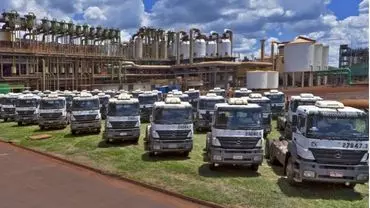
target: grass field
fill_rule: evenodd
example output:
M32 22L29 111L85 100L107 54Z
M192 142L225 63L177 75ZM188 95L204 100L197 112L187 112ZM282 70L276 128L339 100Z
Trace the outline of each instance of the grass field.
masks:
M14 123L0 123L0 130L2 139L9 140L21 145L54 154L72 160L138 180L155 185L193 197L222 204L228 207L295 207L302 207L306 208L315 207L325 208L330 207L368 207L368 185L357 185L353 191L338 185L322 184L306 184L298 188L289 186L286 180L282 176L282 167L271 167L265 161L256 174L247 168L222 167L217 171L210 171L208 167L203 161L202 151L205 144L205 134L196 134L194 140L194 148L189 157L185 158L173 156L164 156L151 159L143 150L143 142L141 137L139 145L121 144L109 146L102 142L101 136L95 135L71 136L69 128L62 130L41 132L37 126L27 126L19 127ZM29 140L28 136L44 133L53 135L51 139L37 141ZM269 138L278 137L278 131L273 131ZM142 125L142 135L144 135L145 125Z

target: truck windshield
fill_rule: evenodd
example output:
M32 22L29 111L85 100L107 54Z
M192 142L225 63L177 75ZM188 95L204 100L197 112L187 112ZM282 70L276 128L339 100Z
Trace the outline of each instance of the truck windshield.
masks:
M200 93L198 92L187 92L189 93L185 93L189 96L190 99L195 100L193 99L198 99L200 95Z
M316 101L317 100L304 100L306 101L298 100L294 100L291 106L291 108L292 112L296 112L297 108L300 106L315 105Z
M259 109L221 109L223 110L218 110L215 115L215 128L222 129L229 129L238 130L249 129L253 128L260 127L262 123L262 119L261 110Z
M40 109L61 109L65 108L65 100L41 100L40 105Z
M179 97L182 102L189 102L190 100L189 96L181 96Z
M153 104L157 101L158 97L156 96L139 96L138 99L140 104Z
M254 103L260 105L262 108L262 112L266 113L267 112L271 112L271 103L269 102L262 102L256 101L252 101L249 103Z
M284 94L280 94L274 95L276 94L269 94L271 95L266 95L266 97L270 99L272 103L284 103L285 101L285 96Z
M99 110L99 99L93 99L87 100L88 99L84 100L73 100L72 105L72 110L75 111L92 110Z
M108 108L108 116L138 116L140 113L140 107L139 103L127 104L123 104L109 103Z
M99 97L100 104L103 105L107 105L109 101L109 98L107 97Z
M2 105L14 105L16 100L15 98L6 98L3 103Z
M223 91L215 91L214 93L218 96L220 96L224 97L225 96L225 92Z
M219 103L223 103L225 102L224 99L219 99L221 100L200 100L199 103L199 109L202 110L214 110L216 104Z
M159 124L188 124L192 123L192 108L188 107L190 108L158 108L154 110L154 123Z
M349 140L347 139L360 140L368 140L369 128L368 121L368 117L364 116L359 117L351 116L332 115L330 116L314 115L308 117L307 127L308 137L316 138L321 139L321 138L330 139L344 139Z
M38 103L39 102L35 99L18 99L16 103L16 107L37 107Z
M246 97L250 94L247 92L235 92L234 97L237 98Z

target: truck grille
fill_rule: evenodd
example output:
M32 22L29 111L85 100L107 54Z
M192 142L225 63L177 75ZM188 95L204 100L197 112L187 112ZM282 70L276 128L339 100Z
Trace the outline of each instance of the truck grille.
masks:
M112 126L113 129L125 129L134 128L137 122L138 121L112 121L114 122L110 122Z
M10 114L15 114L15 108L4 108L4 112Z
M366 151L345 150L341 150L321 149L310 149L316 161L316 162L326 164L341 164L354 165L359 164Z
M56 119L61 117L62 115L62 113L40 113L40 117L47 119L54 119L52 118Z
M252 138L234 137L217 137L220 143L222 148L229 149L249 149L256 148L256 145L260 138Z
M26 116L29 115L33 115L34 113L33 109L32 111L17 111L18 115L22 115Z
M74 115L74 117L76 120L77 121L83 121L87 120L85 121L95 120L95 119L97 115L98 114L95 114L91 115Z
M157 132L160 138L163 139L169 139L167 140L174 139L182 139L186 138L190 131L191 130L178 130L174 131L162 130L157 130Z

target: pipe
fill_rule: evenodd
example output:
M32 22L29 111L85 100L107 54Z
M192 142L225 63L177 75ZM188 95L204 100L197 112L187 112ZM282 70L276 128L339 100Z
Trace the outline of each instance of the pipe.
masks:
M47 90L45 88L46 81L45 77L46 73L46 68L45 61L46 60L42 59L43 72L42 73L42 91L43 91Z
M275 63L274 54L274 43L276 42L272 41L271 42L271 56L270 54L272 66L272 70L275 71L275 66L274 61Z
M179 65L180 63L180 32L177 32L176 35L176 47L177 45L176 52L176 65Z
M232 57L233 51L233 33L230 29L226 29L225 28L224 33L228 35L228 37L230 40L231 49L230 54L231 52L230 57Z
M261 55L260 61L263 62L264 61L264 57L265 43L265 39L261 39L260 41L261 45L261 50L260 57Z

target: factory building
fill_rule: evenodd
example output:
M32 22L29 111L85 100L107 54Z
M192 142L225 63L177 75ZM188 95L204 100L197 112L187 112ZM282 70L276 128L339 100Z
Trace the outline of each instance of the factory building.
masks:
M369 52L368 48L354 48L356 49L351 48L346 44L344 45L340 45L339 54L339 68L348 68L351 70L352 78L354 81L358 81L362 82L364 81L368 82L369 56Z

